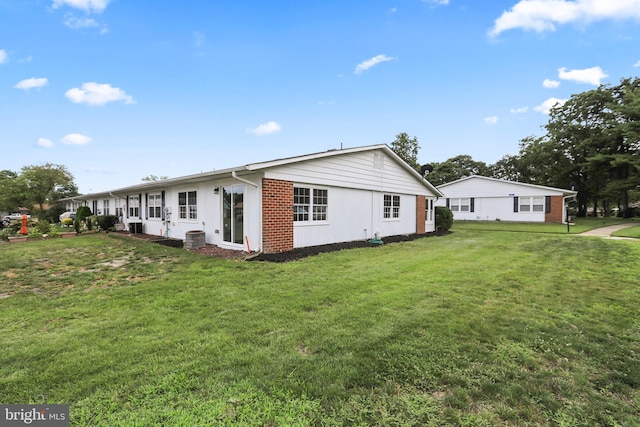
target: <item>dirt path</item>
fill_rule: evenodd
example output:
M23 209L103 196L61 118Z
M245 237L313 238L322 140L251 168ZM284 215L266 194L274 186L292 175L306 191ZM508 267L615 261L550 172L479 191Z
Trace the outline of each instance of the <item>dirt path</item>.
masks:
M612 239L625 240L638 240L636 239L628 238L611 236L612 233L618 230L638 225L634 223L628 223L626 224L621 224L609 226L602 227L591 230L579 234L577 235L584 236L590 236L603 237Z

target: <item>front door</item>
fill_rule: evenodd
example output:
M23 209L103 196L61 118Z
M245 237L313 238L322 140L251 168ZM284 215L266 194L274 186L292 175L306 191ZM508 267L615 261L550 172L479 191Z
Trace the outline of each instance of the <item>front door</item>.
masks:
M243 223L243 209L244 185L223 186L223 241L226 242L240 244L244 243L243 238L244 234Z

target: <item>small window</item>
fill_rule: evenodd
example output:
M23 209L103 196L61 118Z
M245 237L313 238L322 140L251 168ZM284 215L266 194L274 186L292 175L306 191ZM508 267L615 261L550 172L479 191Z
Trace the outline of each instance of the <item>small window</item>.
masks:
M385 194L383 197L384 202L383 211L383 219L394 219L400 217L400 196L396 195L391 195Z
M139 217L139 196L129 197L129 217L133 217L134 218Z
M472 205L472 198L451 198L450 201L450 205L449 207L452 212L473 212Z
M179 206L179 219L188 219L192 220L197 219L197 191L190 191L188 192L178 192Z
M308 187L294 187L294 222L317 221L327 221L328 203L328 190Z
M533 212L543 212L544 210L544 197L534 197L533 196L532 201Z
M309 219L310 191L309 188L298 187L294 187L294 221L308 221Z
M326 189L313 189L313 221L327 221L327 212L328 198Z
M161 218L161 213L162 203L161 194L150 194L148 197L148 214L149 218L154 218L158 219Z
M109 205L109 201L110 200L107 199L103 200L103 209L104 215L110 215Z

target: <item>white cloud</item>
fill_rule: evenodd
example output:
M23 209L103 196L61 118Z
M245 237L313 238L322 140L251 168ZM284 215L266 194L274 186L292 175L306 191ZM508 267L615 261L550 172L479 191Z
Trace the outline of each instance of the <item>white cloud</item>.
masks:
M354 74L360 74L363 72L380 63L393 60L396 58L389 57L383 54L381 54L364 61L357 65L356 69L354 70Z
M635 67L640 67L640 61L639 61L635 63L634 66Z
M514 108L510 109L510 112L514 114L523 114L527 112L528 110L528 106L524 106L526 107Z
M90 28L99 26L99 23L93 19L89 18L78 18L74 16L68 16L64 24L68 27L75 30L78 29Z
M108 29L107 25L100 23L94 19L90 18L79 18L71 14L66 14L65 19L64 25L71 29L76 30L92 28L100 28L99 33L104 34L108 33Z
M48 84L48 78L28 78L30 79L25 79L17 83L14 87L18 89L28 90L34 88L40 88Z
M85 11L87 13L94 13L98 14L103 12L106 8L110 1L111 0L53 0L52 8L55 9L65 6Z
M558 69L558 77L563 80L568 80L580 83L590 84L596 86L600 85L602 79L608 77L599 66L580 70L568 70L564 67Z
M39 138L37 142L37 145L41 147L48 148L52 147L54 145L52 141L48 139L43 138Z
M560 86L560 82L555 80L545 79L542 84L543 87L546 88L556 88Z
M72 88L65 93L66 97L75 103L82 103L94 106L99 106L104 105L110 102L121 101L127 104L133 104L135 102L131 96L126 94L126 92L119 88L115 88L108 84L100 84L93 82L83 83L82 88Z
M7 63L9 60L8 54L7 54L6 50L2 49L0 49L0 64Z
M554 31L557 25L577 22L586 24L597 21L609 19L640 19L640 0L521 0L508 11L504 11L500 17L495 20L493 28L489 32L489 36L496 36L504 31L519 28L526 30L532 30L537 32Z
M565 99L560 99L552 97L543 102L543 103L535 107L534 106L534 110L543 114L549 114L551 109L555 106L561 106L569 100Z
M490 124L492 125L497 123L499 119L499 117L497 116L491 116L483 119L483 120L486 124Z
M282 129L281 125L274 121L270 121L263 124L261 124L257 127L253 129L247 129L247 132L257 135L266 135L278 132Z
M61 140L62 143L68 145L85 145L92 141L93 140L89 137L85 135L74 133L70 134L68 134L64 136Z

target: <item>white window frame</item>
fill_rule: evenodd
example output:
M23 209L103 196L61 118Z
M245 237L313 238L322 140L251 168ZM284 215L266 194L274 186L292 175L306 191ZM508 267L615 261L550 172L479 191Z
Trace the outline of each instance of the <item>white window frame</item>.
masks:
M433 205L433 199L428 199L427 197L426 202L426 213L425 215L426 221L433 221L434 206Z
M129 213L128 217L131 218L139 218L140 216L140 203L139 196L135 195L137 196L129 196Z
M124 214L124 206L123 208L124 203L122 199L116 197L115 202L115 214L119 219L123 218Z
M162 217L162 198L161 193L152 193L148 195L148 207L147 205L148 213L148 219L160 220Z
M396 221L400 219L401 198L400 195L393 194L389 194L385 193L383 196L383 220L388 221Z
M197 212L197 190L188 190L184 191L178 192L178 206L179 214L178 216L180 220L194 221L197 220L198 215ZM181 195L184 195L184 200L185 204L181 204Z
M518 212L525 213L545 213L545 196L520 196L518 200Z
M471 198L467 197L468 198L450 198L449 203L451 212L467 212L467 213L471 211Z
M293 217L294 225L325 224L329 223L328 208L328 197L329 193L328 188L303 185L294 185L294 212ZM302 192L307 194L295 194Z
M106 215L110 215L109 203L109 199L104 199L103 202L103 213L106 217Z

